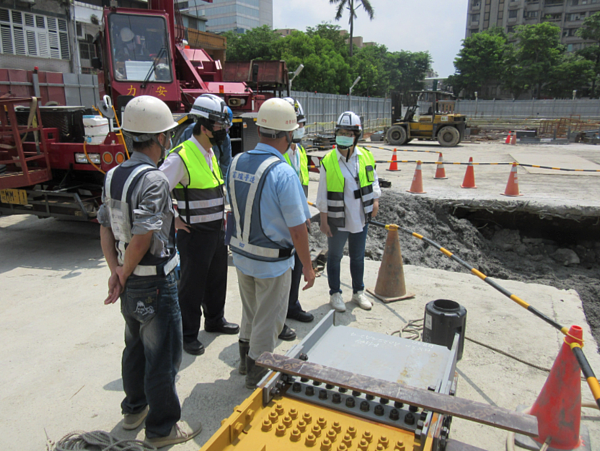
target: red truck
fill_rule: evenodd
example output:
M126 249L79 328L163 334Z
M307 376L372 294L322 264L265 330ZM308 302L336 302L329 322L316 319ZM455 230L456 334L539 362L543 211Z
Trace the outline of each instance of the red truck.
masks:
M204 93L212 93L221 96L234 112L234 123L230 132L234 154L254 147L258 139L255 123L256 113L263 102L278 93L270 84L265 92L254 91L242 80L224 81L223 65L202 49L189 49L184 40L184 28L173 0L149 0L147 10L115 7L104 9L102 30L95 42L98 57L92 61L98 72L97 97L107 100L95 105L90 100L83 106L70 106L68 90L73 74L5 69L0 69L0 214L34 214L40 217L53 217L86 220L94 220L100 203L101 188L105 172L128 158L128 147L115 126L126 103L136 95L153 95L166 102L182 130L190 121L187 114L196 97ZM284 62L274 61L273 65L282 79L280 85L286 86L287 70ZM96 117L101 111L111 125ZM105 134L93 132L96 126L109 133Z

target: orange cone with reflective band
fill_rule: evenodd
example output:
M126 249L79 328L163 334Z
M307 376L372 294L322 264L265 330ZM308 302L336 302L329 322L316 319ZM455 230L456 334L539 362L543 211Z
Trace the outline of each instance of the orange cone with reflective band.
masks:
M513 162L511 170L506 188L504 193L501 194L512 197L521 196L519 191L518 180L517 168L518 164L515 162Z
M390 226L389 228L383 255L378 274L376 285L374 289L368 287L367 291L385 303L411 298L415 296L412 292L407 294L403 269L403 261L400 246L397 226Z
M438 162L434 179L447 179L444 166L443 163L443 156L441 152L439 154Z
M506 139L505 140L505 144L510 144L511 142L511 137L512 131L509 131L509 133Z
M512 136L512 138L510 144L512 145L516 145L517 137L516 131Z
M461 188L477 188L475 184L474 170L473 165L473 159L474 158L470 157L469 161L463 182L461 186Z
M410 189L406 191L415 194L421 194L426 192L423 189L422 173L421 166L421 160L417 161L417 166L414 174L412 183Z
M578 448L581 444L580 433L581 405L581 373L577 360L569 345L570 343L577 342L583 347L582 328L578 326L572 326L567 335L540 394L528 413L538 418L538 437L533 439L537 442L542 444L551 436L550 448L556 448L565 450Z
M397 162L397 151L395 147L393 150L393 154L389 169L387 170L390 171L399 171Z

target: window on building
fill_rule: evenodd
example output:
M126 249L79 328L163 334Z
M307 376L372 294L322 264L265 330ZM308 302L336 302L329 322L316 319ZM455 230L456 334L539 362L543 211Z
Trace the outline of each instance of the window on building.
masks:
M66 19L59 18L5 9L0 9L0 53L29 56L70 60L70 53Z
M585 17L585 13L569 13L571 14L567 14L566 19L568 21L576 21L583 20Z
M480 31L479 30L478 28L477 28L470 29L470 32L471 36L476 34Z
M527 19L533 19L538 17L538 11L525 11L524 14L524 18Z
M481 4L480 0L474 0L471 5L472 9L479 9L481 5Z
M578 28L567 28L563 29L563 37L571 37L576 36L576 31L577 33Z
M508 18L511 19L516 19L518 15L518 10L516 9L512 10L509 10L508 14Z
M554 14L547 14L544 16L544 20L550 22L554 22L561 21L562 19L562 13L556 13Z
M515 29L515 26L508 26L507 29L507 33L514 33Z
M545 0L545 5L548 6L553 6L560 5L564 4L564 0Z
M471 22L478 22L480 17L480 14L471 14Z

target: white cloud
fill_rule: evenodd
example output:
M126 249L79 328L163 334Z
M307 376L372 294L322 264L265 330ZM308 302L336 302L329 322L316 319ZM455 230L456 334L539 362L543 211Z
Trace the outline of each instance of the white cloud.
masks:
M354 29L355 36L362 36L365 42L373 41L387 46L390 51L429 51L433 60L433 67L442 77L454 73L453 61L460 49L465 33L468 0L370 0L376 15L371 22L363 9L359 10ZM329 3L329 0L273 0L274 18L274 28L295 28L303 31L309 26L314 26L322 22L331 22L349 30L348 17L347 12L339 22L334 21L336 6Z

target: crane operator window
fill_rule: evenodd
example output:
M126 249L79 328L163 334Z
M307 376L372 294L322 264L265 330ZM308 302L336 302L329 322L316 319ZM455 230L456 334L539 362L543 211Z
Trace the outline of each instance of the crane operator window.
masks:
M155 16L119 14L109 14L110 37L111 45L110 52L113 64L114 75L115 81L160 82L172 82L170 48L167 32L167 24L165 18Z

